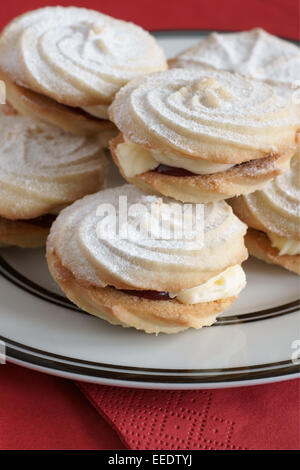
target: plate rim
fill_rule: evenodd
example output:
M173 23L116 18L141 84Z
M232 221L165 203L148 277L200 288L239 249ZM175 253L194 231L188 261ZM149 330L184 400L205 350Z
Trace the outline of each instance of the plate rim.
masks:
M245 30L234 30L228 29L230 30L214 29L201 29L193 28L189 29L183 28L175 29L169 28L171 29L150 29L149 31L152 35L157 36L164 36L166 37L173 34L193 36L200 33L204 35L208 35L210 33L215 32L221 34L232 33L236 33L245 31L249 31L256 28L265 29L258 27L252 27L254 28L249 28ZM300 40L279 35L275 35L275 36L300 46ZM264 30L271 34L268 30Z
M119 387L144 389L163 390L197 390L233 388L260 385L298 379L300 378L300 373L292 374L280 375L272 377L264 377L253 379L238 380L230 382L216 382L188 383L184 381L182 383L166 382L154 382L148 381L139 382L129 379L127 382L123 381L118 377L116 379L102 378L98 378L86 375L77 374L53 369L27 362L14 358L8 358L8 362L36 371L71 380L78 382L84 382L101 385L115 386Z
M203 388L207 386L219 388L221 383L223 387L240 386L261 383L266 383L271 381L295 379L300 377L300 365L290 360L282 361L275 363L260 364L233 368L192 370L180 369L159 369L101 364L93 368L93 363L79 359L69 358L68 362L63 362L64 356L43 352L0 336L0 340L4 341L6 345L6 356L8 360L22 362L30 368L35 368L39 367L54 375L72 376L76 379L91 381L98 383L108 381L113 385L115 381L124 386L141 386L164 388L175 388L181 385L190 386L194 388Z
M40 285L28 278L13 267L0 253L0 273L6 280L22 290L40 299L60 307L86 315L90 315L84 311L74 304L68 299ZM300 307L300 297L284 304L277 305L273 307L265 308L252 312L227 316L218 318L216 322L210 326L227 326L237 324L261 321L293 313L298 312Z
M92 371L92 376L104 380L119 380L132 383L136 382L151 383L155 380L159 383L170 384L170 378L176 379L171 383L202 384L220 383L223 379L229 383L242 383L250 380L254 382L260 379L271 379L296 375L300 370L297 365L291 360L229 368L205 369L165 369L110 364L70 357L39 349L13 340L0 335L0 339L7 345L7 357L13 360L18 360L36 367L44 367L48 370L64 372L70 374L90 376ZM60 307L71 309L80 313L80 309L51 300L32 290L36 286L48 295L48 290L43 288L20 273L0 254L0 275L18 288L43 301L48 301ZM282 307L293 306L290 312L286 310L286 314L300 310L294 306L299 304L298 300L282 306L274 306L275 312ZM27 287L15 282L15 278L5 275L8 267L8 274L19 277L23 283L29 282ZM254 321L265 321L274 317L269 317L254 319ZM65 300L60 295L52 294L58 299ZM154 374L150 378L149 373Z

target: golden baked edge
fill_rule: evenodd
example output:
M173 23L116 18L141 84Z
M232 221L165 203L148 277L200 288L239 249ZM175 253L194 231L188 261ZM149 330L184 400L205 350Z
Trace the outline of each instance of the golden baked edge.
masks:
M124 141L121 133L110 141L110 149L112 157L123 177L130 183L134 184L147 192L164 195L175 199L184 202L200 203L226 199L242 194L246 194L261 188L267 181L279 175L284 171L289 168L289 163L294 153L288 153L281 155L274 155L257 160L253 160L242 165L239 165L226 171L208 175L178 176L172 176L152 171L148 171L130 178L126 177L120 165L116 150L117 146Z
M16 84L0 68L0 79L4 81L6 85L6 93L8 102L12 105L15 110L21 114L34 120L39 121L56 126L67 132L69 132L75 135L90 136L99 134L107 140L106 147L109 139L116 135L117 130L114 124L108 120L96 118L83 111L78 108L74 108L61 104L46 96L40 94Z
M46 255L49 269L53 277L69 299L79 307L91 314L107 321L112 324L135 328L150 333L165 333L170 334L179 332L191 327L198 329L204 326L209 326L215 322L217 315L229 307L235 301L236 297L232 297L204 303L189 305L180 304L176 299L170 300L151 300L131 295L111 287L100 288L78 281L69 270L65 268L54 250L48 246Z
M248 249L250 254L255 257L268 263L278 265L290 271L300 275L300 255L279 255L279 250L275 247L272 246L268 236L264 233L255 229L249 228L245 237L245 244Z

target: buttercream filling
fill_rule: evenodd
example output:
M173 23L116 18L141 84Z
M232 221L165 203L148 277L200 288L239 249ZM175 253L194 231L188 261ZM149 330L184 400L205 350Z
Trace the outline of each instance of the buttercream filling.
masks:
M246 284L246 276L241 266L237 264L228 268L199 286L184 290L178 293L138 290L121 290L128 294L152 300L168 300L175 299L184 304L194 304L208 302L230 297L237 296Z
M271 242L271 245L279 250L279 254L280 256L285 255L300 255L300 241L298 240L287 239L287 238L268 232L267 235Z
M186 170L192 174L201 175L216 173L225 171L234 166L230 164L222 164L199 159L185 158L170 152L161 151L159 150L147 149L141 146L131 142L125 138L123 142L118 145L116 150L119 162L126 177L130 178L145 172L157 169L161 165L173 168Z

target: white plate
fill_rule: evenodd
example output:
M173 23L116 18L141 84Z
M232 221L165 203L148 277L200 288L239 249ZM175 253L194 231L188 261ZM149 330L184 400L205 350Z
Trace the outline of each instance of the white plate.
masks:
M106 384L136 387L181 389L229 387L269 382L295 378L299 372L299 367L292 359L294 343L299 337L299 286L298 277L280 268L251 259L244 264L248 280L247 288L243 291L239 299L230 309L220 316L214 326L197 331L191 330L175 335L149 335L130 329L114 326L82 312L66 299L48 273L43 250L25 250L11 248L0 250L0 300L0 337L6 344L7 357L11 361L31 368L74 379ZM199 40L205 34L197 32L157 33L157 37L169 56ZM122 183L122 179L112 164L109 180L110 187Z

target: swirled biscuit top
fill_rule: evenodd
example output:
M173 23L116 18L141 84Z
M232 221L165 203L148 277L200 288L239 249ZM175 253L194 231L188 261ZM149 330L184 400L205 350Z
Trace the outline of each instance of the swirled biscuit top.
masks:
M224 201L205 205L204 214L204 237L199 237L199 214L195 212L190 213L191 237L182 235L182 220L176 211L174 216L162 219L162 211L175 202L170 199L147 195L132 185L125 185L120 187L106 190L83 198L62 211L53 225L48 242L48 248L55 251L64 267L70 270L77 280L97 286L113 286L120 289L146 289L160 291L178 292L201 284L228 267L238 264L248 256L242 240L246 227L233 213L230 207ZM163 220L172 221L170 230L164 224ZM176 207L183 208L183 203L176 203ZM123 204L127 205L127 217Z
M253 221L256 228L272 233L285 238L300 241L300 150L292 159L290 170L274 179L265 185L263 189L247 195L239 197L239 204L242 204L242 210L246 212L251 218L249 225L253 226ZM246 223L248 221L246 216Z
M37 217L71 202L80 197L100 189L103 183L106 165L106 161L98 138L76 136L62 131L56 127L36 122L22 116L10 116L0 115L0 216L16 219Z
M220 69L238 73L267 82L278 87L279 93L288 94L293 91L296 81L300 79L300 48L296 45L270 34L260 28L256 28L249 31L245 31L236 33L211 33L204 39L197 44L180 53L177 57L171 61L171 67L176 67L191 68L195 67L208 70L218 70Z
M96 11L73 7L45 7L22 15L13 20L2 32L0 42L0 66L15 82L70 106L93 106L104 103L110 103L117 90L131 79L145 73L166 69L166 62L163 53L153 37L141 28L133 24L111 18Z
M238 163L276 153L284 153L288 150L293 152L295 148L296 131L300 124L300 120L294 106L278 96L272 87L255 80L248 79L237 74L221 71L204 72L197 70L176 69L153 74L131 82L120 90L109 110L110 117L128 140L145 147L176 153L186 158L198 158L223 163Z

